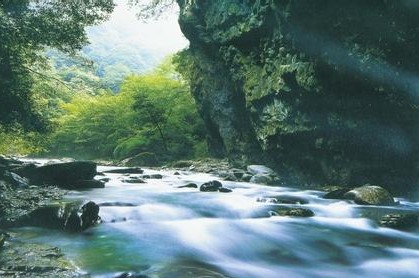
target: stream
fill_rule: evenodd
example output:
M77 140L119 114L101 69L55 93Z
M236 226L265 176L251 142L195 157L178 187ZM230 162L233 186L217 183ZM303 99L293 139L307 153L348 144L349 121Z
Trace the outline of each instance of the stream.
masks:
M80 234L71 234L58 231L29 227L17 229L24 238L33 242L46 243L59 247L83 272L95 277L115 277L127 271L140 277L184 278L191 277L233 277L237 278L260 277L419 277L419 228L403 231L379 227L373 219L390 212L419 212L419 205L400 198L398 206L388 207L360 206L348 201L323 199L324 192L267 186L241 182L221 181L224 187L232 189L232 193L202 192L195 188L178 188L192 181L198 185L219 178L206 174L179 171L176 176L174 170L159 171L146 169L144 174L161 174L163 179L147 179L145 183L124 183L123 179L128 177L122 174L105 174L110 180L104 189L91 189L84 191L71 191L66 198L70 199L91 200L100 205L100 213L103 223ZM314 217L269 216L269 211L279 206L308 208L315 213ZM262 197L277 196L306 201L307 204L282 205L259 201ZM98 171L116 168L99 166Z

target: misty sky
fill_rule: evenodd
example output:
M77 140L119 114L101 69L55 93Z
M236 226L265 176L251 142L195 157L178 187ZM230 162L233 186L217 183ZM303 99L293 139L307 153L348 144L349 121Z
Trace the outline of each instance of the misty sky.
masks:
M188 45L188 42L181 32L178 24L176 10L155 21L151 20L146 23L143 22L136 17L135 9L130 9L125 0L119 0L109 21L103 24L102 27L110 27L114 30L118 31L118 37L123 36L130 45L138 45L140 48L149 50L162 56L173 53L184 48ZM112 44L116 38L109 36L109 44ZM95 42L93 38L90 43L95 44ZM91 29L98 28L96 27L91 27Z

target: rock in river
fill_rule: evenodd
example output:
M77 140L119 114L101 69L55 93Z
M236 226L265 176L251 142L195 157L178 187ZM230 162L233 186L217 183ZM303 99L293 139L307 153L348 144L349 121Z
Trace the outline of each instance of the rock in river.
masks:
M197 184L193 183L189 183L187 184L182 186L178 186L178 188L198 188Z
M36 226L63 230L71 232L80 232L93 226L100 221L99 212L99 206L91 201L81 205L77 202L61 202L38 208L30 213L21 217L9 226L19 227L20 226Z
M233 190L228 188L222 187L218 189L219 192L224 193L231 193L232 191Z
M366 185L353 189L344 194L344 198L348 199L353 200L358 204L367 205L394 205L394 200L390 193L385 189L379 186L369 185Z
M282 207L277 209L269 211L269 214L272 216L282 216L301 217L310 217L314 216L314 212L312 210L304 208L284 208Z
M73 188L76 189L80 189L97 188L103 188L105 187L105 183L103 181L99 180L92 179L90 180L83 180L77 181L73 183Z
M144 170L138 167L132 167L130 168L123 168L110 170L104 171L104 173L108 173L123 174L141 174L145 171Z
M28 178L31 184L40 185L54 185L64 187L72 187L75 182L82 180L91 180L97 174L96 167L96 163L89 161L75 161L73 162L50 164L38 167L35 166L22 168L17 173L24 177Z
M248 166L247 167L247 171L253 175L258 175L256 174L263 175L273 175L275 174L273 170L272 169L267 167L263 165L250 165Z
M380 226L382 226L397 229L406 229L411 228L417 225L418 223L418 215L412 214L387 214L389 215L384 215L379 222Z
M262 184L268 185L272 184L273 180L271 176L264 174L257 174L253 176L252 176L250 180L251 183Z
M344 195L351 189L347 188L339 188L334 190L333 190L327 193L322 197L325 199L345 199Z
M200 191L205 192L215 192L219 191L220 188L222 188L222 186L221 182L220 182L216 180L212 181L205 183L200 186Z

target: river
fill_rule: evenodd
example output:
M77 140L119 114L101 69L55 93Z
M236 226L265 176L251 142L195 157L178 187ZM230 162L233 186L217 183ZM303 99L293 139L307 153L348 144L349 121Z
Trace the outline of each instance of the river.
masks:
M289 277L419 277L419 229L403 231L379 227L373 219L390 211L419 212L419 204L398 198L400 205L392 207L370 207L357 205L349 201L323 199L324 192L267 186L240 182L222 181L224 187L232 189L232 193L201 192L196 188L178 188L191 182L199 185L218 178L210 175L181 171L175 175L173 170L160 171L145 169L145 174L160 173L163 179L147 179L147 184L124 183L123 179L128 177L121 174L105 174L110 180L104 189L94 189L83 191L71 191L66 198L71 199L91 200L101 205L100 213L103 223L80 234L72 234L32 227L17 229L29 241L47 243L57 246L79 267L81 272L89 273L94 277L114 277L124 272L134 273L139 277L191 278L200 277L270 278ZM281 196L306 202L307 204L285 205L311 209L315 213L314 217L307 218L276 216L269 217L269 211L283 205L261 202L257 199L271 196ZM98 171L110 169L100 166Z

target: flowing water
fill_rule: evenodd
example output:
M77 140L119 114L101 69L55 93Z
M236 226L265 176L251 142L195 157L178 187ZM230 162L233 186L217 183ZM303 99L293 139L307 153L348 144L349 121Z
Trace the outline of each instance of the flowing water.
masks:
M400 205L393 207L369 207L357 205L347 201L322 199L323 191L305 191L282 187L274 187L246 183L222 181L224 187L232 188L232 193L202 192L194 188L178 188L190 182L200 184L218 178L210 175L184 172L174 176L174 171L155 171L146 169L145 174L161 173L164 179L148 179L146 184L129 184L122 181L126 176L119 174L105 174L111 179L104 189L95 189L71 193L66 197L70 199L92 200L100 205L100 213L103 223L80 234L71 234L36 228L18 229L26 238L36 242L45 242L59 247L81 270L95 277L113 277L124 272L136 273L141 277L165 277L169 278L204 277L350 277L419 277L419 229L401 231L379 227L373 219L392 211L419 212L419 204L400 199ZM279 196L305 200L307 204L286 205L311 209L316 216L307 218L276 216L269 217L269 211L283 205L261 202L257 202L259 197ZM108 167L100 167L99 171Z

